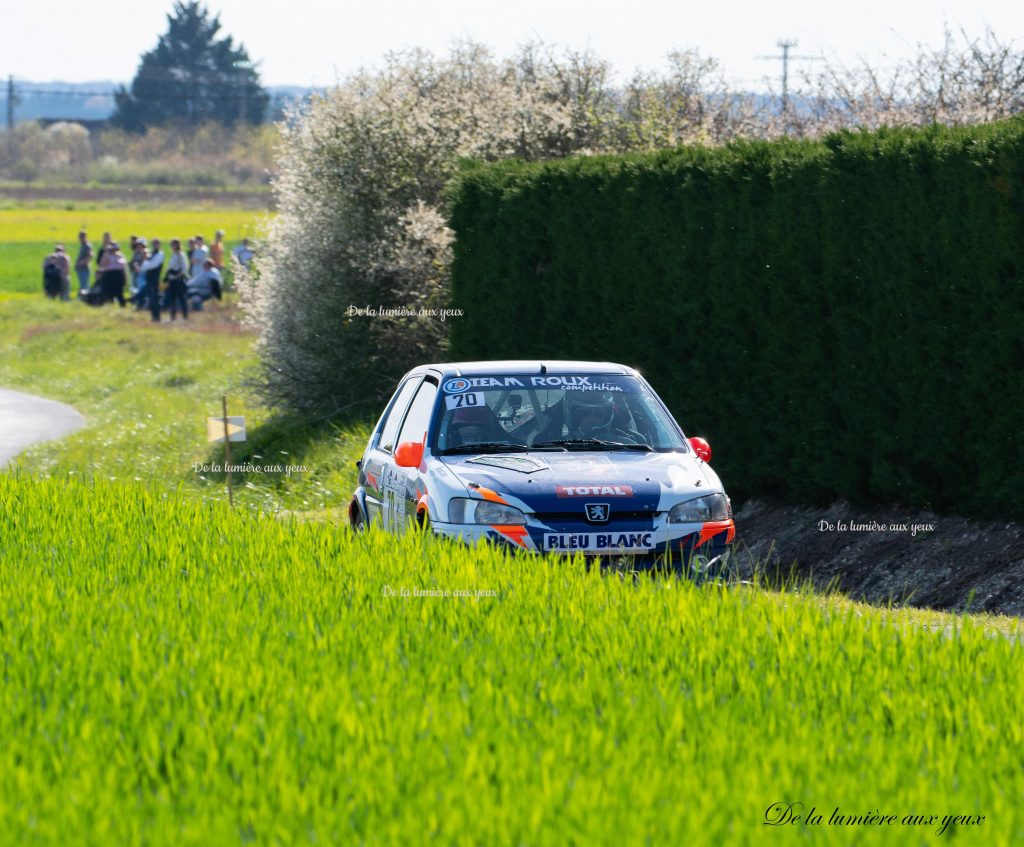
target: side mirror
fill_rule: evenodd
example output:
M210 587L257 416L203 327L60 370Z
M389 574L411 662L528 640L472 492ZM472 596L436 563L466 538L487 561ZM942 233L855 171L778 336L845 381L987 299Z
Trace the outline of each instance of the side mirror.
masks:
M521 408L523 403L521 395L517 394L513 394L509 396L508 401L510 408L517 412Z
M400 467L415 468L419 466L422 461L424 449L424 443L408 441L399 444L394 455L396 464Z
M709 463L711 459L711 449L709 443L704 439L700 437L690 437L688 442L698 457L706 463Z

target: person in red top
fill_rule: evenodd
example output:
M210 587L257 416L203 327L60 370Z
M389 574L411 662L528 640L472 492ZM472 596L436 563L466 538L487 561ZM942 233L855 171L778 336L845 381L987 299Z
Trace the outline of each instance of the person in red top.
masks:
M210 245L209 252L209 258L218 270L223 271L224 249L223 239L225 234L224 230L217 230L215 234L215 241Z

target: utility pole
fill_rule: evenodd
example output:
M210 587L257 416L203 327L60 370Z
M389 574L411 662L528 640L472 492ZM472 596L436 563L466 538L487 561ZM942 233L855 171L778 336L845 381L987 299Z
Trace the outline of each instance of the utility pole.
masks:
M15 91L13 75L9 75L7 86L7 101L6 118L8 155L13 157L14 153L14 109L17 103Z
M7 110L6 119L8 132L12 132L14 127L14 108L16 104L14 82L13 75L9 75L7 87Z
M763 60L782 60L782 112L786 134L788 135L790 123L789 118L790 113L789 106L788 83L788 67L790 59L814 61L820 57L811 56L791 55L789 49L797 47L798 41L790 39L780 39L776 44L782 51L781 55L768 56L762 55L755 58Z

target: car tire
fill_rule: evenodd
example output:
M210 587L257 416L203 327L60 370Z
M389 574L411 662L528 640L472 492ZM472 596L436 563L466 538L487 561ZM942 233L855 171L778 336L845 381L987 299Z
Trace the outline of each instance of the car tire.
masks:
M350 515L350 524L352 531L358 533L365 532L366 528L366 523L361 509L356 503L354 511L354 515Z

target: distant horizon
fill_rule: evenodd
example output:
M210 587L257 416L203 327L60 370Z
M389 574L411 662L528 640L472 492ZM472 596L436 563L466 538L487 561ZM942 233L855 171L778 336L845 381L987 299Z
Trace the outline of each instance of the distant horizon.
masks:
M57 79L43 81L15 78L14 84L17 101L14 111L14 124L32 121L53 122L67 121L88 124L108 121L115 111L114 94L119 86L129 87L131 81L99 80L70 81ZM286 101L300 98L316 89L307 86L291 85L263 85L272 98L265 120L270 123L279 116L274 106L276 98L281 97ZM0 112L6 112L7 84L0 86Z
M130 87L132 80L88 79L79 81L64 79L41 80L22 78L16 75L13 77L15 86L22 85L37 85L42 86L67 85L80 87L96 85L123 86ZM261 86L266 89L296 88L306 90L311 90L317 88L322 88L326 86L310 86L298 84L270 84L261 81ZM6 96L6 79L0 86L0 99Z
M110 80L85 80L81 81L55 80L40 81L15 79L15 90L19 100L14 112L15 124L31 121L40 121L47 123L64 121L88 124L107 121L114 114L114 88L130 83ZM264 89L271 95L271 105L264 122L271 123L281 118L280 105L274 106L276 97L284 95L285 99L298 99L309 93L331 87L263 84ZM742 93L757 98L778 99L779 94L766 90L760 91L744 89ZM7 89L0 85L0 112L6 108ZM799 93L790 91L790 99L798 103L803 99ZM70 88L60 96L52 93L52 88ZM97 90L102 86L113 86L108 93L101 93ZM51 90L28 88L24 86L46 87ZM79 94L73 89L84 89Z

